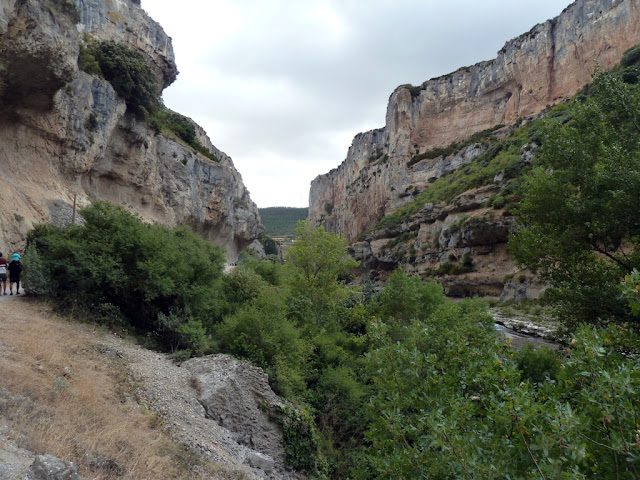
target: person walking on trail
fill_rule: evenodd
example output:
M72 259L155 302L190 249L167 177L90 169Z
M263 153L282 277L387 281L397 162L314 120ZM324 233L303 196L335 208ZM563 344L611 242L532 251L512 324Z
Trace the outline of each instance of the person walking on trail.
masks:
M16 294L19 295L20 283L20 274L22 270L22 265L20 261L20 255L15 252L12 256L12 261L8 264L9 275L10 291L10 295L13 295L13 284L16 283Z
M4 258L0 252L0 289L3 295L7 295L6 291L7 285L7 269L9 262Z

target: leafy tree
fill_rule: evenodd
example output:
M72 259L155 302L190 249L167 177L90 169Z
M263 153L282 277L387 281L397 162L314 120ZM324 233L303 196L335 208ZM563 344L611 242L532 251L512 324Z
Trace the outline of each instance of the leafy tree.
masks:
M598 330L584 325L579 327L563 362L543 381L530 377L543 372L526 366L520 371L509 348L497 342L490 319L479 303L466 301L461 304L444 303L425 323L413 322L409 325L403 342L396 342L387 333L387 326L378 322L372 332L377 347L367 355L374 389L370 402L372 417L366 433L368 442L361 466L353 476L358 479L473 478L533 478L552 479L599 478L639 478L640 452L636 421L639 402L636 392L640 382L637 357L625 358L616 351L617 337L629 335L620 329Z
M524 198L517 208L520 228L511 238L510 249L519 263L537 273L554 287L555 298L560 302L560 313L566 318L588 321L605 321L628 318L629 311L617 287L618 279L640 264L640 208L640 91L636 85L625 84L616 74L598 72L587 99L574 105L573 120L563 125L549 121L538 154L540 165L525 179Z
M330 302L335 302L339 297L346 297L341 278L348 275L359 263L347 254L347 241L336 234L326 232L323 227L313 227L309 222L299 222L296 232L296 240L289 250L287 256L287 263L290 275L289 282L294 292L309 298L317 312L322 314Z
M390 276L384 289L372 300L372 312L386 320L391 318L397 323L406 325L412 320L424 321L446 300L442 286L433 281L425 282L418 276L407 276L400 267Z
M271 384L278 393L290 396L304 388L303 378L304 366L309 352L306 343L301 337L301 332L292 321L287 318L287 310L283 292L275 287L269 287L262 290L258 296L224 321L215 331L221 350L252 361L269 373Z

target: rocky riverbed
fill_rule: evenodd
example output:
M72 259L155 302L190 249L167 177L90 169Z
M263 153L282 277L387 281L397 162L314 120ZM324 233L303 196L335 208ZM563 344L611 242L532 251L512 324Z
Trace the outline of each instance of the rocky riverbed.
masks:
M510 339L514 348L521 348L528 343L533 343L537 345L544 345L556 349L560 347L557 342L558 334L558 323L552 319L523 314L507 314L494 309L492 313L496 326L496 330L503 334L508 339Z

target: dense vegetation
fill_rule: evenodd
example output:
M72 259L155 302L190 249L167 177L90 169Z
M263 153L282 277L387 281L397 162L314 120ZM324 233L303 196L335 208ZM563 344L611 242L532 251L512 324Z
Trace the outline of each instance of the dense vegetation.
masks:
M260 208L259 211L263 225L265 226L266 234L272 237L293 237L295 233L295 229L299 221L306 220L308 215L308 208L280 207L268 207L266 208Z
M626 358L615 351L621 346L637 349L633 332L621 326L603 330L580 326L564 356L548 351L525 350L516 354L496 336L491 317L481 301L448 302L440 285L395 271L382 291L374 292L344 283L355 263L347 254L344 239L302 222L297 229L297 238L284 265L250 257L231 274L222 275L223 253L187 230L147 225L121 208L99 202L82 212L86 224L62 229L38 225L30 234L25 260L25 283L31 292L46 296L68 311L83 312L99 322L137 331L142 340L176 353L178 358L209 352L227 352L249 360L267 370L273 389L294 402L298 411L280 411L290 463L313 476L356 479L437 478L636 478L640 452L636 429L640 372L638 356ZM627 278L626 295L640 309L637 272Z
M544 123L543 140L538 155L538 166L526 178L523 187L524 197L517 207L520 227L511 240L510 248L518 261L552 284L550 295L555 299L563 318L597 323L627 319L638 321L637 317L630 315L628 303L619 290L619 279L640 266L640 133L640 91L637 86L627 84L615 73L599 73L590 88L588 98L572 105L572 120L561 126L548 121Z

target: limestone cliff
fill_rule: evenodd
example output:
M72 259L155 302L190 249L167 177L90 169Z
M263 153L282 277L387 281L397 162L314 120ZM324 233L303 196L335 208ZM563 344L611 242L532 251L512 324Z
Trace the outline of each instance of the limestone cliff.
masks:
M230 158L214 146L201 128L196 126L196 136L220 161L213 161L199 154L175 137L155 133L145 121L128 112L126 105L106 80L78 70L79 44L86 38L117 41L137 50L145 57L162 89L176 79L177 71L170 39L158 24L148 17L136 0L12 0L0 0L0 173L4 185L0 199L0 250L18 250L24 247L25 234L35 223L46 222L61 225L70 222L74 194L80 207L97 198L123 205L146 220L170 225L187 224L206 237L227 248L229 259L235 259L238 252L251 243L262 230L257 209Z
M515 123L519 119L534 116L549 106L571 97L591 79L595 61L605 69L615 65L626 50L640 42L640 2L636 0L577 0L555 18L532 28L528 33L506 43L494 60L483 62L425 82L419 86L401 85L390 96L384 128L360 134L355 137L345 160L338 168L316 178L311 184L309 219L324 226L329 230L343 233L352 244L369 228L410 201L414 195L428 188L434 179L471 161L481 150L481 145L472 145L452 156L414 162L421 153L462 140L477 132ZM364 244L355 245L356 254L374 269L394 268L397 263L381 253L379 245L407 231L424 239L430 224L434 230L431 234L446 232L448 224L459 223L461 211L490 225L492 221L473 198L487 193L473 191L457 202L467 207L430 206L431 210L421 212L404 224L401 230L378 232ZM412 255L413 261L403 261L409 271L422 272L439 265L449 258L459 261L464 253L472 253L477 261L477 248L497 256L486 263L495 270L498 257L496 274L483 270L485 287L471 289L465 293L501 293L504 275L515 270L504 249L507 227L501 219L494 235L483 235L491 240L482 245L476 241L469 243L462 237L457 240L442 238L442 242L458 249L439 248L430 256ZM452 292L468 279L458 277L450 287ZM530 153L523 152L524 161Z

